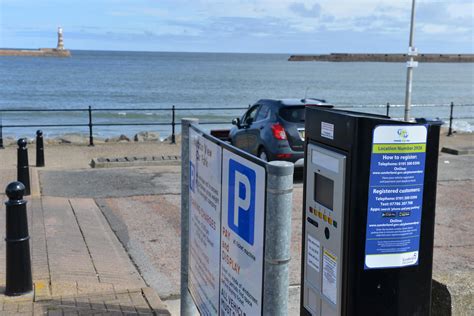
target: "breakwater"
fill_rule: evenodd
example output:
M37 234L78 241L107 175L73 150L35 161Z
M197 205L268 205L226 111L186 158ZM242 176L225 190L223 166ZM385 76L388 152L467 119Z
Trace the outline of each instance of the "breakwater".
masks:
M26 50L20 49L0 49L0 56L19 56L42 57L70 57L71 55L70 51L65 49L45 48L38 49L30 49L32 50L24 49Z
M407 54L363 54L341 53L330 53L332 54L310 55L292 55L287 59L290 61L315 61L338 62L407 62ZM417 61L427 63L474 63L474 54L420 54L413 58Z

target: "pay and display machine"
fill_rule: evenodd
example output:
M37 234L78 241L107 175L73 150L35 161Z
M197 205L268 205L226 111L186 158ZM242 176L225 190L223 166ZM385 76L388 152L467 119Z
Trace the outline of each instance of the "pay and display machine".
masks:
M340 315L430 315L431 285L438 149L440 125L423 125L393 120L385 116L313 107L307 107L306 112L306 144L303 223L301 315L325 316Z

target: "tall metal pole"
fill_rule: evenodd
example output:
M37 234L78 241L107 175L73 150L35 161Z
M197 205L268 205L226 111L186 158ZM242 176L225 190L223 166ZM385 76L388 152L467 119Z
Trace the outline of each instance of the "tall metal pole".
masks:
M277 161L273 161L267 164L267 175L266 220L264 278L263 315L288 315L289 270L290 261L292 201L293 187L293 178L294 166L291 162Z
M1 111L0 114L0 149L4 149L3 141L3 137L2 116Z
M416 50L413 45L414 29L415 5L415 0L412 0L411 23L410 30L409 47L409 51L408 53L409 59L407 63L407 78L406 89L405 104L404 121L410 121L411 100L412 86L413 68L417 66L417 63L415 62L413 57L416 56Z

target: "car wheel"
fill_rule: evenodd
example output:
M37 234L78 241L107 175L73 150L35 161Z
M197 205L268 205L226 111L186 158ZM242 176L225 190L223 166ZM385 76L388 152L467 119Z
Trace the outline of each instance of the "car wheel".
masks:
M268 162L268 156L264 148L262 146L259 150L258 155L259 158L264 161Z

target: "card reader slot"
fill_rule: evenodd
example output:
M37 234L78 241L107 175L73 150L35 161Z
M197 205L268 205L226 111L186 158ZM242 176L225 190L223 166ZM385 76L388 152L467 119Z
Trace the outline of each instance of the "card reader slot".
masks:
M307 217L307 221L311 224L316 227L320 227L319 226L318 222L309 217Z

